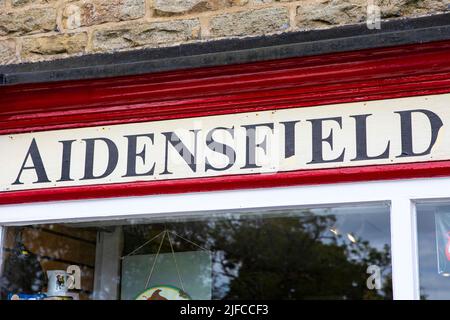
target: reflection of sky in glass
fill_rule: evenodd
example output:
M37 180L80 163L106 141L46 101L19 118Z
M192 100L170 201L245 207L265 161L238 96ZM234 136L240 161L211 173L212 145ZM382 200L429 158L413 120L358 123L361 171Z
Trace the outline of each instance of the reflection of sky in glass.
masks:
M329 215L333 215L336 217L336 221L334 231L344 236L340 241L348 243L351 241L347 236L348 233L358 240L362 240L369 241L371 247L382 250L385 245L390 245L390 227L389 214L386 214L389 207L377 206L367 206L365 207L360 206L356 207L349 207L322 209L316 209L310 210L316 214ZM332 235L333 231L330 231L330 235Z
M417 207L418 243L419 251L419 257L420 291L421 297L427 299L443 299L447 300L450 299L450 277L445 277L438 274L436 243L436 238L434 213L438 210L450 209L449 204L444 205L440 204L419 204Z

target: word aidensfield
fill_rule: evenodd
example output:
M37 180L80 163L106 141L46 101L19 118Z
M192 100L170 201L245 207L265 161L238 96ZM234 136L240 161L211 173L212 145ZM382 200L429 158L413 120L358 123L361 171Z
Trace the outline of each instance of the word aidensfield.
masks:
M149 181L277 172L405 163L446 160L450 160L450 132L447 121L450 117L450 94L326 106L297 108L176 120L170 120L39 132L0 136L0 192L55 187L142 181Z

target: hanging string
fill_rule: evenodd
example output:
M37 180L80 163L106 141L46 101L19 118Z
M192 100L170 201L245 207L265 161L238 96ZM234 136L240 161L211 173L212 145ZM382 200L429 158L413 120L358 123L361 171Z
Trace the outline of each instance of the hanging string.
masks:
M165 230L161 233L163 233L163 236L160 244L156 255L151 269L150 272L149 276L148 276L146 284L144 289L148 288L149 283L153 273L158 257L161 250L162 245L164 241L165 237L167 231Z
M122 259L126 257L130 256L134 254L147 245L162 235L162 238L160 243L154 260L149 274L147 278L146 284L144 289L148 288L151 279L154 272L156 266L157 260L161 251L166 235L169 241L170 246L172 255L175 265L177 273L181 287L181 289L185 292L184 284L182 278L179 266L176 257L174 249L172 240L170 236L170 233L179 238L189 243L202 250L207 251L208 250L193 242L187 239L172 231L166 229L149 240L145 242L141 245L128 254L120 258Z
M205 251L210 251L193 242L183 237L172 231L169 232L171 233L185 241Z
M132 255L151 242L160 236L164 233L166 232L164 231L161 232L154 237L147 241L143 244L128 254L120 258L123 259L125 257Z
M181 287L183 291L184 293L185 291L185 290L181 276L181 275L178 264L176 259L175 254L172 243L170 236L168 231L167 230L167 235L170 245L172 253L172 254L175 264L178 276Z

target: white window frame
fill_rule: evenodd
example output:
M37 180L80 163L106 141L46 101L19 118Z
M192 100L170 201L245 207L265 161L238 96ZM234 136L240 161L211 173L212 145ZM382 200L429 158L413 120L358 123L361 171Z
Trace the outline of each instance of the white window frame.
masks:
M0 206L0 240L5 226L21 225L43 223L96 221L129 218L148 218L200 214L207 215L213 211L291 207L301 207L346 206L354 204L389 203L391 208L391 237L393 288L394 299L406 300L419 299L418 254L415 202L445 200L450 199L450 178L445 178L417 179L348 183L257 189L163 195L86 200L31 203Z

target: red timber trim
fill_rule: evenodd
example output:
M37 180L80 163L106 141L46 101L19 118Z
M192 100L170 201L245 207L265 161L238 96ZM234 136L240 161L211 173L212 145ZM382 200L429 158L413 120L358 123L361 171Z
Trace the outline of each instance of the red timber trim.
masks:
M24 133L38 131L172 119L321 105L445 93L450 93L450 41L324 55L262 62L93 80L68 81L51 83L18 85L0 87L1 106L0 111L0 134ZM450 175L450 161L301 171L270 174L244 175L204 178L58 188L0 193L0 204L91 198L127 196L281 186L421 177L441 176Z
M257 174L226 176L219 177L171 180L148 182L121 183L115 184L68 187L52 188L0 193L0 205L7 204L65 200L73 200L120 197L128 197L150 195L229 190L295 186L296 185L313 185L335 183L368 181L413 178L436 177L450 175L450 160L437 162L371 166L333 169L308 170L285 172L270 174Z

